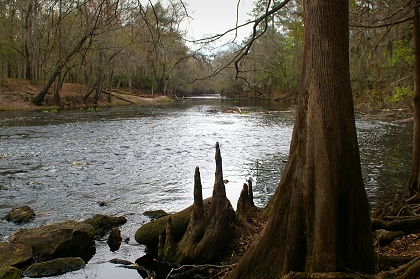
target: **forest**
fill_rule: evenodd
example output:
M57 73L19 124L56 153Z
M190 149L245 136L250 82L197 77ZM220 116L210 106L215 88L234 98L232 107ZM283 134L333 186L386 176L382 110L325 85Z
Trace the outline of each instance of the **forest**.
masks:
M382 278L415 279L420 275L420 258L389 259L393 266L388 269L383 267L384 258L374 250L386 236L394 240L395 232L408 235L419 231L420 123L420 1L356 1L350 0L256 1L250 24L253 28L251 34L241 42L232 41L221 50L207 53L210 42L223 38L225 33L191 42L186 39L181 23L189 17L188 6L182 0L143 4L134 1L2 1L2 74L6 78L28 79L31 83L44 82L44 88L31 101L39 106L53 85L55 105L60 105L60 88L64 81L86 85L86 98L92 93L97 100L104 88L123 88L129 92L140 90L172 96L213 93L229 96L279 100L292 99L296 102L290 148L280 182L264 208L257 208L253 203L252 180L244 184L235 211L227 198L219 142L215 146L216 172L211 200L203 200L200 172L196 166L194 177L194 202L186 216L186 226L178 238L174 236L178 228L170 215L164 219L166 227L153 236L155 257L151 261L158 271L156 276L148 274L148 278L200 278L199 270L203 265L210 278L215 267L207 264L217 263L238 232L258 235L237 262L231 264L226 278L363 278L378 279ZM363 182L354 110L403 110L412 108L414 130L411 177L404 194L398 193L392 203L372 212ZM227 32L233 32L241 26L227 27ZM190 43L201 44L201 48L189 48ZM257 220L265 224L260 227L251 224ZM137 230L135 237L138 243L143 244ZM173 273L185 267L189 270L178 274Z
M0 54L1 68L0 77L26 79L32 83L45 84L45 90L33 102L40 103L48 90L54 91L55 104L60 105L60 89L63 82L86 85L86 95L92 94L96 100L104 88L123 89L127 91L157 92L168 95L184 95L210 93L275 100L296 99L299 81L303 47L303 1L291 1L276 13L264 16L267 10L278 5L279 1L255 1L251 16L255 19L247 23L254 26L251 34L241 41L231 40L221 48L211 49L212 41L223 39L224 33L193 41L189 41L182 24L190 18L187 2L173 0L142 3L138 1L118 0L51 1L37 0L22 1L0 1ZM412 1L363 1L350 1L350 39L349 44L351 81L356 108L365 111L377 109L412 108L414 47ZM226 26L226 31L235 32L236 26Z

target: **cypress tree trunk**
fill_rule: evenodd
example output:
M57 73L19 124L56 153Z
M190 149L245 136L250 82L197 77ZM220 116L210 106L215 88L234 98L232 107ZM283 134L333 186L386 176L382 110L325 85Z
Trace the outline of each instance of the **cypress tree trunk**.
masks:
M415 54L414 77L414 128L413 145L412 162L412 166L410 182L409 187L410 195L414 195L414 194L419 192L420 161L420 98L420 21L419 10L420 0L415 0L413 4L414 4L414 34L415 48L414 46Z
M349 72L349 47L348 1L326 0L304 0L305 41L297 112L288 159L283 176L276 191L265 210L270 215L267 226L257 242L251 247L228 278L277 278L292 271L317 272L353 271L374 273L374 254L370 219L369 206L362 179Z

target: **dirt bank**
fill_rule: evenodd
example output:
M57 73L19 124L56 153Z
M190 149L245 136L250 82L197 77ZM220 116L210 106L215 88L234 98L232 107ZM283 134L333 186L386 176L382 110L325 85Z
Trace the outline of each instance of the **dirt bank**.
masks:
M102 94L96 105L93 101L93 92L86 102L83 97L86 93L86 86L78 84L64 83L61 92L62 108L93 107L99 107L116 105L143 104L152 104L172 102L169 97L160 95L151 96L143 92L137 91L130 93L123 90L112 91L111 102L109 102L107 92ZM44 85L41 81L32 86L28 80L14 79L5 78L7 79L0 79L0 111L17 110L41 110L51 108L57 108L54 104L54 98L52 93L53 87L50 90L42 106L36 106L31 101L42 89Z

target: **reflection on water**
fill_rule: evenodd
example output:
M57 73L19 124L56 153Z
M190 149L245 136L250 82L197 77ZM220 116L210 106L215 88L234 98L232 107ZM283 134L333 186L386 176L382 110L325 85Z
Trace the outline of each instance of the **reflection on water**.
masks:
M249 178L253 179L255 203L260 206L265 205L277 186L287 159L291 134L293 127L293 114L288 111L289 107L271 103L259 104L249 100L238 100L209 97L188 99L182 104L148 107L129 106L102 109L97 111L77 110L54 113L32 112L0 112L0 216L6 214L13 206L30 205L37 214L35 221L23 227L34 227L47 223L71 219L83 219L98 213L124 215L130 220L122 228L123 235L131 238L129 244L121 246L120 257L133 261L142 255L143 251L134 241L134 231L148 219L140 214L147 210L162 209L172 213L192 204L193 177L195 166L200 166L204 197L211 196L214 179L214 147L216 140L220 143L224 176L229 182L226 186L227 194L234 208L244 182ZM370 203L391 199L396 190L404 188L407 182L410 168L412 132L412 126L400 126L369 119L362 118L357 120L363 174ZM3 221L0 227L0 240L6 239L11 233L22 227ZM103 252L97 253L90 263L100 265L117 255ZM88 265L84 274L75 272L70 278L109 278L85 274L98 267ZM229 107L233 108L240 107L242 113L223 113ZM99 207L97 201L106 201L109 206Z
M413 129L412 125L403 126L370 119L362 119L357 121L358 137L361 156L362 170L368 197L371 203L389 202L398 190L402 190L406 194L410 176L411 166L412 142L412 133Z

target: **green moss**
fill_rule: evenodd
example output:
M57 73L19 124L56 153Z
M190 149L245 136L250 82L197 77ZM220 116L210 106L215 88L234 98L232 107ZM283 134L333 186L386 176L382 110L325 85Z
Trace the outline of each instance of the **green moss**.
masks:
M171 216L173 228L174 241L176 242L180 241L186 230L188 226L190 219L192 211L192 205L179 212L166 216L157 219L143 225L136 231L135 235L135 239L138 243L143 244L147 246L157 246L158 242L159 235L165 236L165 233L168 216ZM205 208L208 208L210 204L211 198L206 198L203 202Z
M21 272L20 270L16 268L11 266L6 266L8 267L0 268L0 279L20 279L21 277Z

